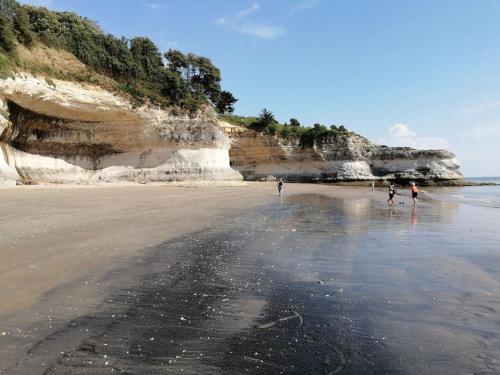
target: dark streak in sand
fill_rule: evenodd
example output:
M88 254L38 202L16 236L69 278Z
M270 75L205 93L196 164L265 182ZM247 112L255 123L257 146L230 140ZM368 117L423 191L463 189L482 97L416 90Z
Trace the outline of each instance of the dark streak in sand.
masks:
M314 280L308 282L294 280L293 274L268 257L270 252L277 256L295 256L288 251L280 255L277 249L288 249L290 245L297 245L296 240L281 236L284 232L292 234L289 228L298 213L300 220L307 219L293 205L258 211L249 216L236 218L221 227L170 241L151 250L147 257L137 259L136 264L120 271L136 275L139 283L132 288L122 290L107 298L101 313L76 319L29 350L27 359L17 367L28 373L41 362L46 364L43 374L97 374L115 372L125 374L156 374L173 373L196 374L237 373L274 374L334 374L344 369L347 357L351 362L355 357L357 373L373 371L374 367L356 353L362 351L352 339L350 322L342 318L344 306L336 292ZM62 340L76 332L88 332L87 337L75 348L58 355L56 359L45 356L51 340ZM379 351L384 349L373 344L369 351ZM329 292L333 298L324 298Z

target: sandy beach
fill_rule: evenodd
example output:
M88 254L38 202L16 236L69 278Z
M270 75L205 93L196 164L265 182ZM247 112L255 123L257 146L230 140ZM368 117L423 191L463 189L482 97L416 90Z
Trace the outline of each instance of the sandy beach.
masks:
M284 197L278 197L275 183L250 183L245 186L216 186L26 187L0 190L0 374L328 374L345 373L490 374L500 373L500 255L499 210L424 198L415 210L406 191L396 197L394 206L387 206L385 190L308 184L286 184Z

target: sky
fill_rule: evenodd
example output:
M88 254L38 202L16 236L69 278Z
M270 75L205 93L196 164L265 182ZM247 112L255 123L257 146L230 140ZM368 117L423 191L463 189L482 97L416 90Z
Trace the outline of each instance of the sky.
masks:
M54 10L72 11L96 21L106 32L124 37L148 36L164 51L172 48L209 57L221 70L223 88L232 92L238 99L235 113L241 115L257 115L262 108L270 109L282 123L295 116L304 126L315 123L343 125L377 143L420 148L445 148L455 153L461 165L464 176L500 176L500 0L413 0L264 0L258 1L230 0L25 0L21 2L44 6Z

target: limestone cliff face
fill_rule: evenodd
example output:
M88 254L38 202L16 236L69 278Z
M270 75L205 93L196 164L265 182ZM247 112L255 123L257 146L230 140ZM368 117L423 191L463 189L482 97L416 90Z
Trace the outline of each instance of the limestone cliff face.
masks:
M270 175L281 176L289 180L302 181L328 181L393 180L404 182L411 180L426 184L463 179L454 153L443 150L417 150L405 147L390 147L375 145L357 134L339 135L320 146L309 148L303 148L296 142L287 142L272 136L223 122L220 122L231 140L230 158L232 167L238 170L247 180L257 180Z
M135 181L139 182L185 180L228 180L241 179L241 175L229 166L229 140L219 125L212 109L208 108L201 110L195 115L179 114L174 110L163 110L143 107L135 109L126 99L94 86L56 80L50 81L23 74L0 82L0 184L43 182L74 182L79 183L103 181Z
M125 99L98 87L57 80L49 81L24 74L13 79L0 80L0 184L68 182L76 183L129 181L144 182L187 180L236 180L244 177L249 180L257 180L270 175L279 175L294 181L348 181L393 179L399 181L413 180L422 183L458 180L462 178L457 161L452 153L442 150L420 150L379 146L356 134L339 135L317 147L303 148L296 142L286 141L241 127L218 121L212 109L206 108L193 116L178 113L174 110L164 110L145 107L135 108Z

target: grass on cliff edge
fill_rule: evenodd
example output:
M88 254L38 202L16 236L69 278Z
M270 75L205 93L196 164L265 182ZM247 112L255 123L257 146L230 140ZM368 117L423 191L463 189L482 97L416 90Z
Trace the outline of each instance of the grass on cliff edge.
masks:
M8 78L12 76L12 71L13 65L11 60L8 56L1 52L0 53L0 79L4 79Z

